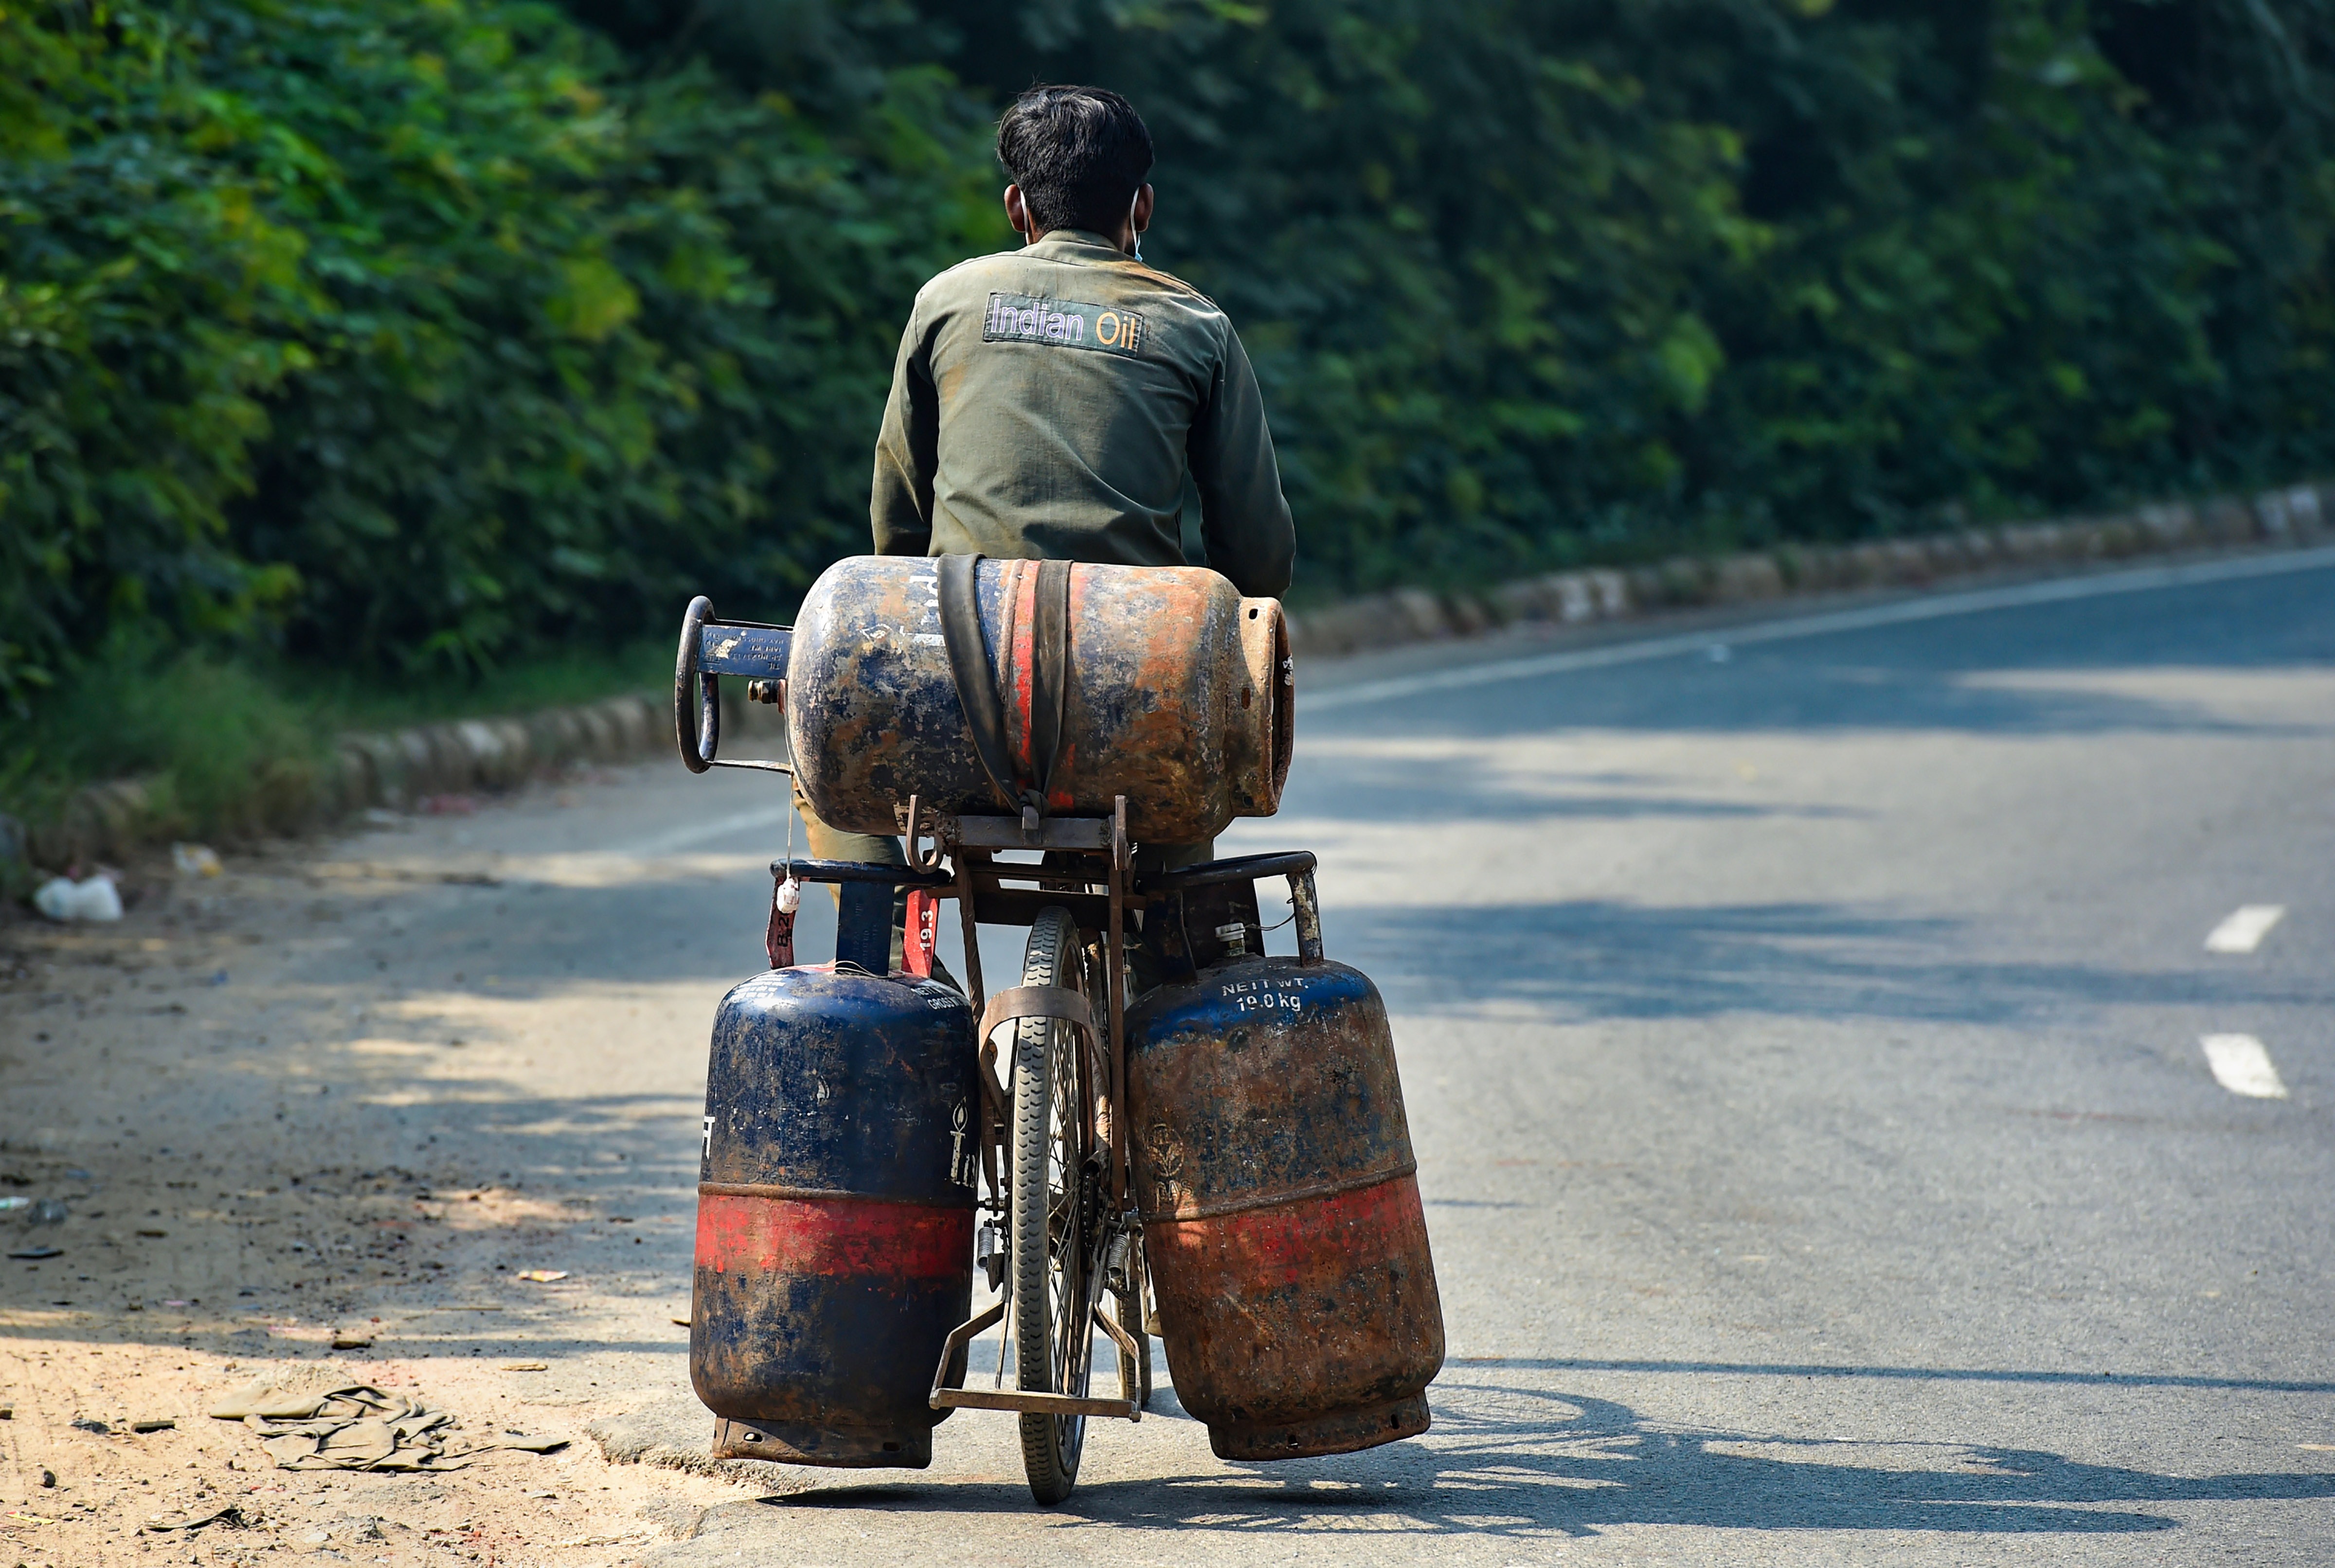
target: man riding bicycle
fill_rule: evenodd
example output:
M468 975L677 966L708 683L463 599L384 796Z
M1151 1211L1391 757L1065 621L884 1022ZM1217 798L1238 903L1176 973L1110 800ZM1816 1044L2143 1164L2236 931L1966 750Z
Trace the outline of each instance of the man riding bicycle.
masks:
M1126 99L1099 87L1041 86L1023 93L1001 119L996 154L1012 177L1003 201L1022 247L961 262L920 290L903 336L875 458L871 520L875 553L899 557L962 554L1138 566L1183 566L1182 506L1187 479L1198 497L1205 561L1246 596L1278 596L1288 586L1295 538L1255 374L1232 324L1212 300L1140 259L1140 238L1154 213L1151 135ZM896 839L838 833L819 822L798 792L815 857L901 864ZM1209 859L1210 844L1147 847L1141 864L1153 869Z

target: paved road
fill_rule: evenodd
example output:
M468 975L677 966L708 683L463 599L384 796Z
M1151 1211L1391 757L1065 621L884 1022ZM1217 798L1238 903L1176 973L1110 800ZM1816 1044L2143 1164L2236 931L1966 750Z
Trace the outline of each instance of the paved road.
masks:
M638 1559L661 1564L895 1563L983 1555L1002 1563L2328 1563L2335 1550L2335 553L2116 576L1561 645L1507 641L1311 669L1283 815L1238 828L1222 848L1316 848L1332 952L1375 975L1392 1008L1451 1342L1428 1437L1338 1460L1228 1466L1177 1413L1091 1432L1081 1489L1056 1511L1029 1505L1007 1418L964 1413L941 1428L929 1473L786 1475L809 1491L715 1503ZM561 1325L512 1321L498 1349L556 1344L634 1407L681 1386L689 1195L705 1021L722 987L755 965L764 864L783 837L761 781L673 769L343 847L341 866L490 866L501 888L426 887L286 979L335 1000L406 973L373 1007L415 1040L462 1027L473 1044L410 1068L353 1037L335 1060L363 1078L351 1145L455 1164L637 1216L641 1234ZM2283 909L2249 951L2208 952L2207 935L2244 906ZM481 1234L456 1270L521 1265L526 1248Z

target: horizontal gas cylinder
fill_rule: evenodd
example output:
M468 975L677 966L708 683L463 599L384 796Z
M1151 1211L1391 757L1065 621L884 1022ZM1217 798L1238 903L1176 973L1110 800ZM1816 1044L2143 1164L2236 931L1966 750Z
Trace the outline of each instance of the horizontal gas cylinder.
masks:
M1187 929L1197 970L1146 993L1127 1021L1132 1173L1168 1362L1180 1402L1207 1425L1216 1455L1251 1461L1352 1451L1420 1433L1430 1424L1424 1391L1444 1360L1442 1320L1386 1010L1375 986L1356 969L1322 958L1306 855L1298 959L1257 955L1254 896L1210 905L1197 895L1155 899L1144 915L1148 940L1162 920Z
M886 979L847 966L776 968L732 988L717 1011L708 1075L691 1321L691 1377L701 1400L724 1421L715 1447L724 1454L820 1466L925 1467L931 1457L929 1379L948 1332L970 1313L977 1087L973 1014L964 997L945 984L896 973Z
M1103 817L1125 795L1131 836L1168 843L1208 839L1236 817L1274 813L1291 759L1292 708L1286 629L1277 600L1242 598L1225 577L1207 569L1078 565L1070 573L1060 739L1045 795L1050 811ZM955 684L939 614L937 564L932 559L865 557L838 561L814 584L795 621L786 672L787 731L797 776L817 816L837 829L877 835L899 831L896 809L915 794L933 812L1015 815L985 770ZM1003 708L1004 745L1023 778L1039 776L1032 739L1042 732L1037 561L983 559L974 569L982 640Z

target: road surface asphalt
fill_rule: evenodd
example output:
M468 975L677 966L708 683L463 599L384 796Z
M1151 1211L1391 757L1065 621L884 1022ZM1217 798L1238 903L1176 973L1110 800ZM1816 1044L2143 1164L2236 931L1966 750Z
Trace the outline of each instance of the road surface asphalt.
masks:
M768 778L646 765L531 789L501 803L232 860L227 877L155 886L117 929L0 929L1 1193L67 1198L70 1220L0 1233L60 1253L0 1264L0 1563L256 1560L295 1551L399 1563L885 1563L2335 1562L2335 551L2227 558L1949 594L1398 651L1303 671L1297 759L1279 818L1238 824L1219 848L1317 850L1330 952L1374 975L1391 1008L1450 1341L1428 1437L1356 1456L1264 1466L1220 1463L1168 1391L1141 1425L1096 1424L1077 1495L1051 1511L1029 1503L1009 1418L967 1411L940 1428L929 1472L693 1474L606 1456L703 1442L684 1370L690 1230L706 1031L716 999L751 970L785 817ZM248 1433L199 1414L220 1390L296 1360L429 1397L476 1428L570 1437L557 1455L499 1454L451 1477L274 1472ZM245 1522L140 1535L228 1499ZM815 900L799 934L807 959L829 940ZM125 1435L142 1411L177 1428Z

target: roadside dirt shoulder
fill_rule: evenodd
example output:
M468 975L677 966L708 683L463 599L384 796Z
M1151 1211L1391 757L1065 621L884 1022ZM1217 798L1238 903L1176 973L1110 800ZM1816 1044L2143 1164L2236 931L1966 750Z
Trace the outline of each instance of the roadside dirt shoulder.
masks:
M0 1564L84 1565L174 1557L227 1563L299 1552L391 1563L624 1562L627 1549L688 1528L705 1505L741 1495L723 1480L604 1463L586 1425L686 1384L687 1203L705 983L594 979L548 939L570 915L546 885L509 877L427 824L421 834L231 859L228 876L186 882L150 870L125 920L111 926L0 925ZM204 1413L254 1378L366 1385L452 1415L446 1449L529 1439L565 1446L542 1453L496 1447L444 1474L279 1469L255 1430ZM642 1050L644 1015L673 1041L673 1050ZM513 806L549 820L558 813L548 794Z

